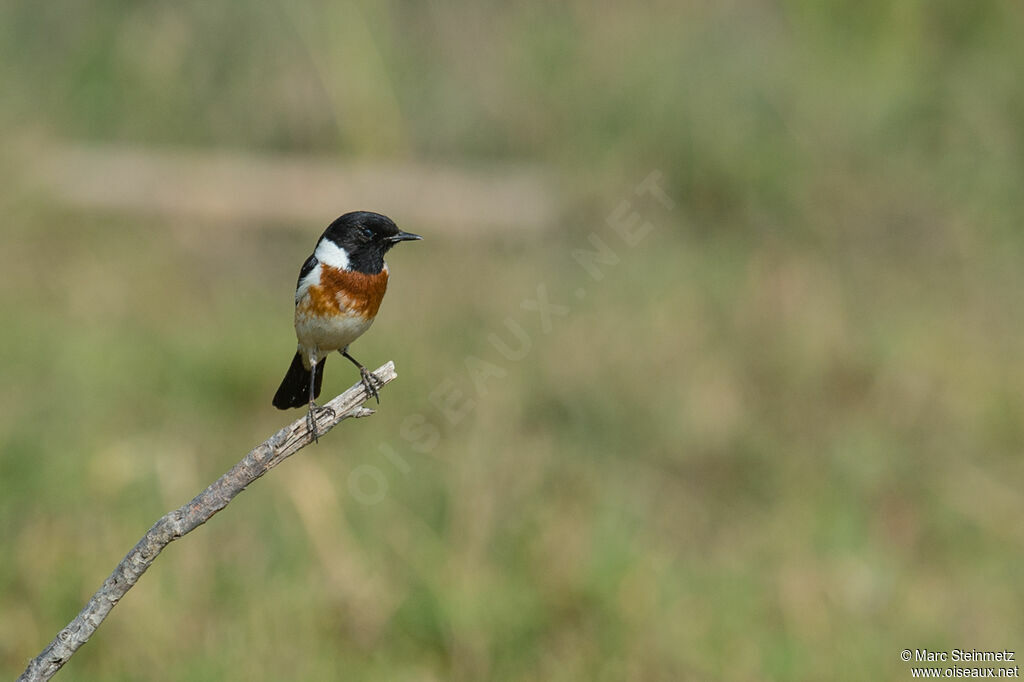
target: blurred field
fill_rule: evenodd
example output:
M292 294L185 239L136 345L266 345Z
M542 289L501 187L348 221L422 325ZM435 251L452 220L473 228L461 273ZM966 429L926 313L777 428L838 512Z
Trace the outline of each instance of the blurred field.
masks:
M402 227L427 237L391 253L392 286L375 326L352 350L371 368L393 358L399 374L373 418L347 423L252 487L210 523L168 549L57 680L820 680L909 679L902 648L1024 650L1024 460L1024 233L1024 9L1010 2L568 3L269 3L34 3L17 0L0 5L0 206L3 210L0 273L0 677L13 678L65 624L156 517L186 501L286 420L269 402L292 354L291 295L297 270L331 215L315 221L90 208L60 200L29 177L26 159L66 143L292 158L411 167L541 168L558 203L555 225L520 229L507 217L483 228L393 214ZM627 248L605 222L624 199L656 228L638 244ZM571 257L595 232L621 260L597 283ZM513 317L532 340L522 361L505 360L487 339ZM454 425L429 398L454 387L475 403ZM549 321L520 306L541 286L568 312ZM505 372L476 393L465 359L479 357ZM357 378L338 357L329 362L324 392L340 392ZM657 169L674 211L633 188ZM436 446L405 437L413 414L440 430Z

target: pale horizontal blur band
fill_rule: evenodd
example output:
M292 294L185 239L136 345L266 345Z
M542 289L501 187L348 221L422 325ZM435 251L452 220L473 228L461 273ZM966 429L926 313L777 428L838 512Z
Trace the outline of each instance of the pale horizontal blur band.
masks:
M30 155L32 162L21 165L30 183L57 200L81 208L181 216L218 221L324 221L351 209L366 209L397 216L412 224L423 224L457 233L471 233L489 229L543 229L554 224L558 208L552 181L541 169L509 164L436 165L412 162L379 163L335 161L318 156L266 155L230 151L190 151L111 145L46 144Z

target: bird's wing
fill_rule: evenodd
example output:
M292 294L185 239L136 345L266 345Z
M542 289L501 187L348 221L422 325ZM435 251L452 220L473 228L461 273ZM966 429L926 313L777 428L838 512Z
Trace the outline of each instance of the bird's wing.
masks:
M295 299L297 304L301 297L308 289L310 285L317 283L310 281L304 281L313 271L319 263L318 259L313 254L307 258L302 267L299 274L296 287Z
M299 274L296 287L298 289L301 285L303 280L313 269L318 263L317 259L314 255L310 255L304 263Z

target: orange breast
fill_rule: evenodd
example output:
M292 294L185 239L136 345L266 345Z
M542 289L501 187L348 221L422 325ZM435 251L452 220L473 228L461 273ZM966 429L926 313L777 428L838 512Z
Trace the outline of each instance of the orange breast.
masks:
M305 300L300 304L308 313L321 316L331 316L344 313L356 314L365 319L372 320L376 315L387 288L388 272L386 268L378 274L367 274L343 270L321 264L321 273L319 285L310 286Z

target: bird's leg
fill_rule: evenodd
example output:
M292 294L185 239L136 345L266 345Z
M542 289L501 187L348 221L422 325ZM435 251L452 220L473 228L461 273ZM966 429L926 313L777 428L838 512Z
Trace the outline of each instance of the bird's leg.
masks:
M346 347L338 352L345 357L358 367L361 377L361 381L369 395L373 396L379 405L380 402L377 387L378 379L369 370L349 354Z
M333 419L334 413L333 408L317 406L315 402L315 388L316 364L315 360L311 365L309 392L309 409L307 415L307 425L313 436L314 441L318 443L318 434L316 418L321 412L328 411Z

